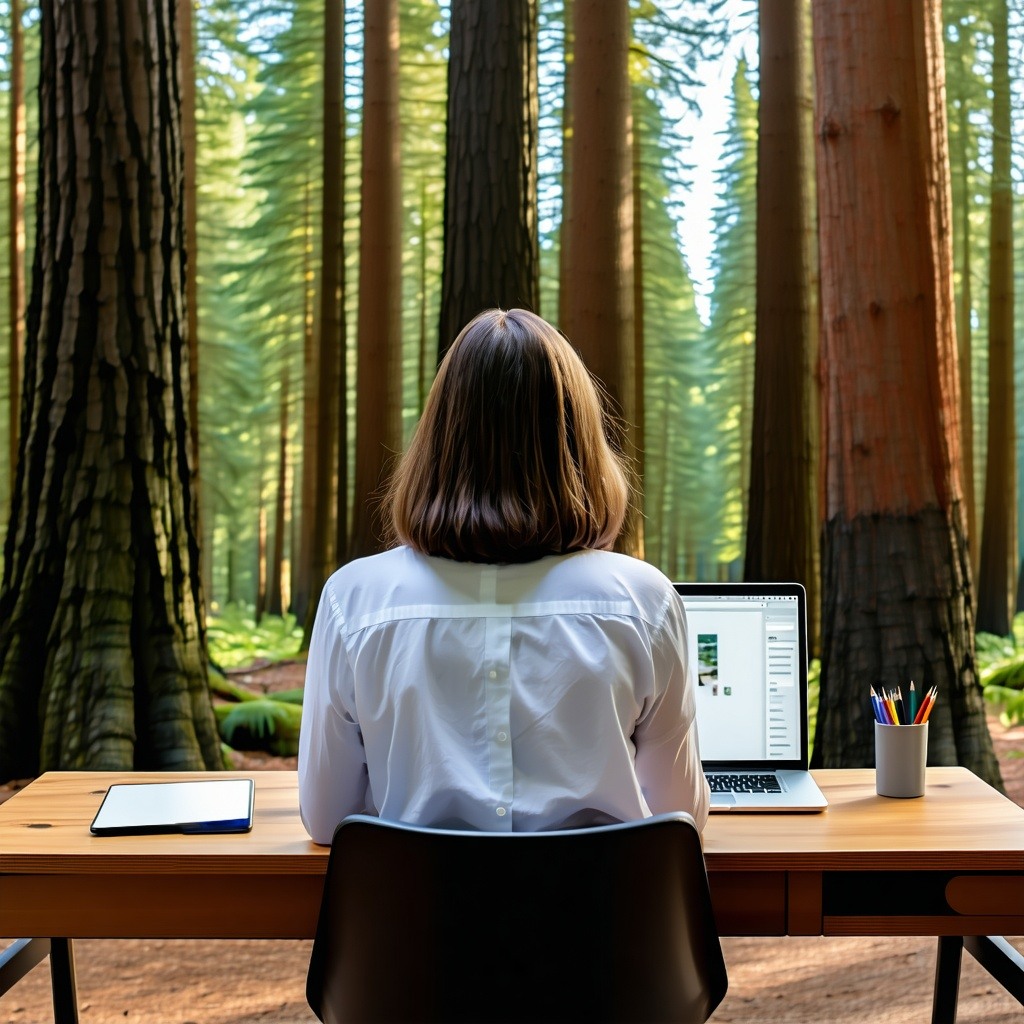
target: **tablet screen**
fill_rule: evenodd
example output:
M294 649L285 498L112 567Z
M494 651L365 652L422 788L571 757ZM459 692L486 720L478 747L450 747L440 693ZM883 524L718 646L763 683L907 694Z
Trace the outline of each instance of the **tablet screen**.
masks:
M179 782L135 783L113 784L108 790L90 829L94 835L115 835L161 833L208 833L243 832L251 830L254 795L254 784L252 779L231 779Z

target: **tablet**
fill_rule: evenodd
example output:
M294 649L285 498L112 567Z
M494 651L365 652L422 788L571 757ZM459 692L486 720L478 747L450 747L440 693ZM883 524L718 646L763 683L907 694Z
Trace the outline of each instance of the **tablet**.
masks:
M118 783L109 787L90 828L92 835L103 836L159 834L212 834L249 832L253 826L254 781L250 779L229 779L225 780L201 780L184 782Z

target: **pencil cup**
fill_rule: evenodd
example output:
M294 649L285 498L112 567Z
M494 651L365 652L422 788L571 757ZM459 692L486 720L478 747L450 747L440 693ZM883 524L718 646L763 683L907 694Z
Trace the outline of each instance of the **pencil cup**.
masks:
M888 725L875 721L875 739L876 793L881 796L900 798L910 798L923 796L925 788L925 771L927 758L928 722L917 725Z

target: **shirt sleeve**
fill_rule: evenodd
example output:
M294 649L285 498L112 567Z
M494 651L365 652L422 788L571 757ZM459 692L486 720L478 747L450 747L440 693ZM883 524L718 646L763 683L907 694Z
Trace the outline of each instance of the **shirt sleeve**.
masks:
M690 812L698 829L703 830L709 812L710 790L701 766L696 721L696 699L687 653L687 629L684 609L678 600L670 600L663 626L652 636L656 689L653 701L636 727L633 738L636 751L635 762L638 779L649 807L654 814L680 810Z
M331 596L329 583L322 592L308 651L298 755L298 783L301 820L315 843L330 845L337 826L346 815L366 811L368 784L367 766L361 731L355 717L353 676L343 639L339 612Z

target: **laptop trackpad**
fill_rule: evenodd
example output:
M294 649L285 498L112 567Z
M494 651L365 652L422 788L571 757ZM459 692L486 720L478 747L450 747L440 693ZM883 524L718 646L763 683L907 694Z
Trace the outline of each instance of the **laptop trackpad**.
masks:
M726 808L735 806L736 802L736 798L733 793L725 792L717 792L712 795L711 804L711 808Z

